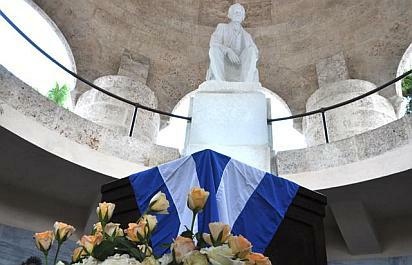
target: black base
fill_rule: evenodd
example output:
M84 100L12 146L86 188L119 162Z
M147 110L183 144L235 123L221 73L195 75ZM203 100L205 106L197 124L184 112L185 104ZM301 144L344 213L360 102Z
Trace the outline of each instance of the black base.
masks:
M326 197L320 194L301 187L286 214L285 218L279 227L269 246L266 250L265 255L271 259L272 264L287 265L327 265L323 223L323 219L325 215ZM103 185L101 189L102 195L102 201L115 203L116 207L112 219L113 222L120 223L123 228L127 228L129 222L136 222L140 215L135 199L134 193L128 178L125 178Z

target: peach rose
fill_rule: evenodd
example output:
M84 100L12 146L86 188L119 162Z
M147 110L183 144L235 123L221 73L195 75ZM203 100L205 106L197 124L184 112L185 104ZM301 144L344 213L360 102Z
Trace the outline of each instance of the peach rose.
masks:
M53 231L49 230L50 231L47 231L39 233L35 233L34 236L36 247L41 251L45 253L47 253L51 247L52 244L54 239L54 235Z
M128 228L124 230L124 234L125 233L127 238L132 241L134 242L138 242L139 240L137 236L137 230L136 232L137 227L137 223L129 223L128 226Z
M74 263L79 262L81 258L85 257L88 254L84 251L83 247L79 247L77 248L73 251L72 258L72 262Z
M211 264L229 265L233 265L238 264L244 265L243 261L235 260L233 258L232 250L230 249L228 245L225 244L220 246L216 247L203 248L199 251L203 254L207 255L208 259L209 260Z
M117 230L116 228L115 237L123 237L124 235L123 230L119 227Z
M129 225L128 229L125 230L126 237L130 240L136 242L142 242L142 239L145 239L147 235L148 230L147 223L145 220L141 219L138 224L134 223L130 223L127 225Z
M149 232L150 233L152 233L156 227L157 223L157 220L156 216L146 214L141 218L148 224Z
M162 192L160 191L150 200L149 205L149 212L152 212L160 214L168 214L167 208L168 209L169 207L169 202L166 197L166 195Z
M188 253L194 250L195 249L195 245L192 239L180 236L178 236L172 244L171 247L172 252L173 252L177 262L179 263L182 262L183 257Z
M89 255L91 255L95 247L101 243L103 239L103 237L101 233L97 233L96 235L91 235L87 236L87 235L82 236L82 238L78 242L84 249Z
M122 231L120 228L120 224L116 223L113 223L111 222L105 225L105 232L108 236L112 236L114 235L116 236L119 230Z
M209 229L211 234L203 233L203 238L206 242L207 243L212 246L218 246L226 242L228 238L230 235L230 226L221 222L212 222L214 223L209 223ZM220 235L222 235L221 236L220 240L218 240Z
M233 254L242 259L246 257L251 251L252 246L250 242L244 237L240 235L238 236L230 236L228 240L229 246L231 249Z
M96 212L99 218L99 221L102 222L108 222L111 218L113 214L115 207L115 205L116 204L103 202L104 203L99 203L99 207L97 207Z
M201 211L204 207L208 198L209 194L209 192L205 191L203 188L195 187L193 188L192 188L188 195L187 205L192 211L197 212Z
M93 234L99 233L103 233L103 230L101 222L97 222L99 223L94 224L93 229Z
M266 257L260 253L251 253L245 258L248 259L247 265L271 265L271 262L268 257Z
M62 242L66 241L67 239L68 238L74 233L75 229L73 226L66 224L62 222L55 222L54 227L54 235L56 240L61 243Z

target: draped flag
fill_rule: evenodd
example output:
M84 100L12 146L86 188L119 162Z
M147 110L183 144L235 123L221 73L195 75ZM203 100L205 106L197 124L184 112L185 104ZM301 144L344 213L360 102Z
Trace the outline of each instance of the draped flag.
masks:
M253 251L263 253L271 241L287 210L296 194L299 187L297 184L249 166L229 157L210 150L204 150L199 152L136 174L128 176L134 191L138 208L142 214L147 208L150 200L159 190L165 193L170 203L169 215L158 215L158 227L152 237L152 244L156 255L161 255L167 251L161 244L169 243L191 224L192 212L187 206L187 195L192 187L201 187L210 192L207 203L203 211L199 214L195 223L194 231L209 232L208 223L220 221L230 225L233 235L242 235L249 239L253 245Z

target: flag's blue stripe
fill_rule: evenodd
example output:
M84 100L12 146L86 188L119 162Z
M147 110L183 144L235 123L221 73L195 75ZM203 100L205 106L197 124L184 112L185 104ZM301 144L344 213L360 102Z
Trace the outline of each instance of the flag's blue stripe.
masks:
M219 221L219 217L216 197L216 193L220 184L223 172L226 166L230 159L230 157L220 154L211 150L204 150L199 152L192 154L192 158L193 158L196 164L196 170L200 186L209 192L209 197L206 205L204 209L198 216L198 231L203 232L209 232L208 224L211 222L215 222Z
M129 176L129 180L134 190L136 200L140 213L143 214L148 208L151 198L159 191L165 193L167 198L170 203L169 211L169 215L157 215L158 224L157 228L152 236L152 245L155 254L159 256L168 251L168 249L161 246L165 243L168 244L177 236L180 224L180 222L178 214L172 198L168 189L164 182L162 177L157 167Z
M263 253L271 241L276 232L278 227L282 221L287 210L298 190L299 186L296 184L287 180L271 175L273 174L266 173L266 174L247 202L244 208L235 222L232 228L232 232L235 236L240 234L247 238L253 245L253 251Z

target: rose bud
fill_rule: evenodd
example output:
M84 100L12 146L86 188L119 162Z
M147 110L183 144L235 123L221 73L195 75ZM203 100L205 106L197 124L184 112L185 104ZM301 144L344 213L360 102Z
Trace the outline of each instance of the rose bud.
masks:
M124 234L125 233L127 238L132 241L134 242L138 242L139 240L137 236L137 223L129 223L128 226L128 228L124 230Z
M152 255L153 253L152 248L150 246L142 245L138 245L137 247L141 252L145 254L146 257L147 255L147 257Z
M196 188L192 188L188 195L188 197L187 204L190 209L195 212L200 212L204 207L208 198L209 194L210 193L206 191L202 188L194 187Z
M74 263L79 262L82 258L86 256L88 254L84 251L83 247L79 247L77 248L73 251L72 258L72 262Z
M52 244L54 239L54 235L53 231L49 230L51 231L47 231L39 233L35 233L34 235L35 243L37 248L44 253L47 253L51 247Z
M248 259L247 265L271 265L271 262L268 257L266 257L263 255L259 253L249 253L251 254L247 255L246 259Z
M93 225L93 234L102 233L103 233L103 230L101 222L99 222Z
M99 221L102 222L107 223L111 218L113 214L113 212L115 208L115 205L116 204L103 202L104 203L99 203L99 207L97 207L96 212L99 218Z
M203 233L203 238L207 244L211 245L212 246L217 246L221 245L226 242L228 238L230 235L230 226L221 222L212 222L214 223L209 223L209 229L211 233L212 234Z
M78 242L84 249L90 256L93 253L94 247L98 245L102 242L103 238L103 237L101 233L97 233L96 235L90 235L88 236L84 235Z
M120 227L116 230L115 235L115 237L123 237L124 235L123 231Z
M172 244L171 246L171 250L174 255L175 258L177 263L183 262L182 261L183 257L188 253L194 250L195 249L195 245L192 239L180 236L178 236Z
M149 231L147 232L152 233L156 227L157 223L157 218L155 216L151 215L144 215L142 219L148 224Z
M129 223L129 225L128 229L125 230L126 236L131 241L143 243L145 240L148 233L148 230L147 223L145 220L141 219L138 224L134 223Z
M230 236L228 240L229 246L231 249L233 254L242 259L246 257L251 251L252 246L250 242L247 239L240 235L241 236Z
M201 254L199 251L195 250L190 253L190 254L185 256L183 259L183 265L208 265L209 263L206 255Z
M105 225L105 233L109 236L117 235L116 234L118 229L119 231L120 227L120 224L116 223L109 223Z
M54 227L54 231L55 239L60 243L64 242L65 241L74 233L75 229L73 226L66 224L62 222L55 222Z
M166 197L166 196L164 193L159 191L150 201L149 206L149 212L152 212L160 214L168 214L167 208L168 209L169 207L169 202Z

